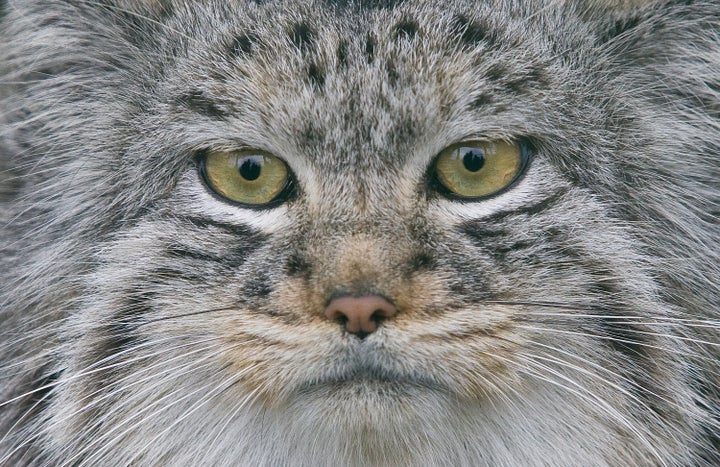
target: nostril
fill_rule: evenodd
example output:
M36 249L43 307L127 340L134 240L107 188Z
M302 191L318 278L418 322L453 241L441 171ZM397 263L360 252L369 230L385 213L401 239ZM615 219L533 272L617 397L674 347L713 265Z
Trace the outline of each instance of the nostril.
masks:
M332 300L328 305L324 313L327 317L338 322L346 331L355 335L362 339L374 332L383 321L394 316L397 312L396 307L389 301L383 297L378 295L370 295L372 296L354 297L339 297Z
M376 323L379 324L386 319L387 315L386 311L379 309L378 309L371 315L370 319Z

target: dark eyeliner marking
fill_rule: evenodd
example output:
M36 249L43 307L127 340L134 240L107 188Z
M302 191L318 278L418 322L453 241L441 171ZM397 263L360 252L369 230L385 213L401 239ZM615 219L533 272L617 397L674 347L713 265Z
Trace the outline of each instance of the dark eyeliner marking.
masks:
M537 203L527 206L518 207L518 208L499 212L482 219L483 222L491 223L500 221L511 216L525 214L529 215L536 214L552 207L559 203L563 197L569 190L569 188L560 191L549 197Z

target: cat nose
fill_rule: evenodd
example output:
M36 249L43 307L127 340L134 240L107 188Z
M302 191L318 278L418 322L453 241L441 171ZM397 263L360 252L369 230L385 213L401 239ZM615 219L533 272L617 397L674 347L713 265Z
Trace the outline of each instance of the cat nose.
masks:
M380 322L386 319L393 317L397 312L396 307L385 298L377 295L370 295L368 296L356 297L346 296L333 299L325 309L324 313L329 319L337 321L345 327L346 331L362 339L376 330Z

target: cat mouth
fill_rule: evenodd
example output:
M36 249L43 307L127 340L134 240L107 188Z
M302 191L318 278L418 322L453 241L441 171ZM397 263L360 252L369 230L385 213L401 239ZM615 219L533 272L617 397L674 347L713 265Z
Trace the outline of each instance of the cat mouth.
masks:
M343 392L349 390L359 393L366 392L389 395L421 391L426 391L448 393L451 389L439 381L424 375L406 374L377 367L361 366L342 372L333 374L304 383L295 391L300 394L321 391L336 391Z

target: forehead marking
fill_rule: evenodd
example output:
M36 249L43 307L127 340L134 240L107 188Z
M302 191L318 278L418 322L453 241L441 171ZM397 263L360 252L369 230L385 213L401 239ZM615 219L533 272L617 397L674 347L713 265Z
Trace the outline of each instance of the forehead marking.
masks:
M228 117L227 113L219 107L217 103L211 98L205 95L202 90L193 89L175 98L175 102L179 106L185 107L199 114L216 119L223 119Z
M254 34L250 33L246 33L238 36L233 40L230 46L230 51L232 56L239 57L249 57L253 55L255 43L257 42L257 38Z
M404 18L396 24L395 29L395 40L409 39L413 39L416 35L419 28L418 22L413 19L409 18Z
M487 26L483 25L476 21L469 20L467 16L460 14L455 17L454 21L456 29L461 33L461 39L464 44L473 47L480 43L484 42L493 45L497 39L495 34L489 31Z
M348 45L346 40L341 40L338 45L336 55L339 70L340 69L345 68L348 64Z
M289 33L290 39L295 46L303 52L307 52L313 44L316 34L315 30L310 27L306 22L300 22L293 25Z
M375 37L369 32L366 37L364 52L367 59L368 64L373 62L375 57L375 53L376 41Z
M311 84L319 90L322 90L325 82L325 72L320 66L315 63L311 63L308 68L308 77Z

